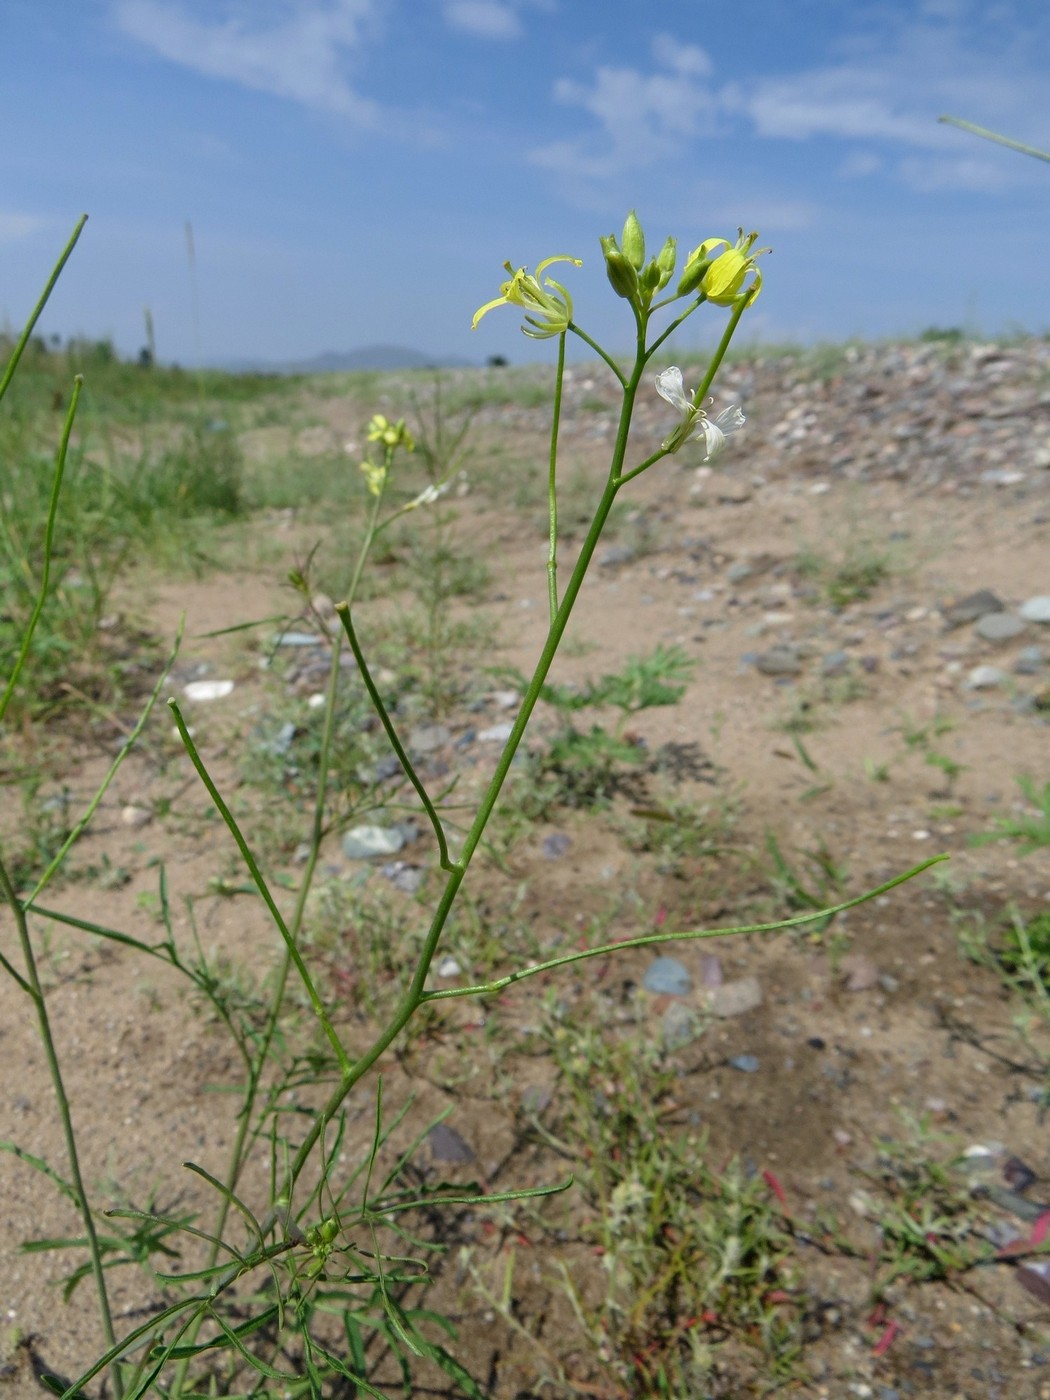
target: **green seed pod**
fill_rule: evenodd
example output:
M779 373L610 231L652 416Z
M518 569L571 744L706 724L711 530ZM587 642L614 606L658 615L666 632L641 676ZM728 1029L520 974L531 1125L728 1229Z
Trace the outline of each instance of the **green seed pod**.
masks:
M633 208L629 213L623 227L621 241L623 255L632 265L638 273L642 270L645 260L645 242L643 230Z
M614 235L600 238L609 281L618 296L634 301L638 292L638 277L636 269L619 248Z

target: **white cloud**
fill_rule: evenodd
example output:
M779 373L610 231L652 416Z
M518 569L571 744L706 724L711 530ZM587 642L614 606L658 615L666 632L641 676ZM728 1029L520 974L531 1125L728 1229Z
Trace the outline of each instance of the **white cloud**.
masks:
M666 36L657 36L652 45L658 69L648 72L629 67L600 66L589 83L563 78L554 83L554 100L564 105L580 107L596 120L598 131L585 136L558 140L528 153L529 162L573 178L600 179L674 158L683 141L709 127L716 109L715 98L702 81L712 69L705 52L694 46L682 47Z
M253 89L342 116L363 127L375 126L379 116L377 105L354 92L345 75L346 57L361 45L364 27L373 14L373 0L309 0L292 8L281 4L270 22L264 16L266 7L243 0L222 5L223 17L208 9L206 18L198 18L170 0L118 0L113 13L119 29L163 57L209 77L227 79Z
M33 236L45 226L47 222L42 216L4 211L0 211L0 245L11 244Z
M516 38L521 34L521 24L517 13L512 6L497 0L450 0L444 6L444 17L448 25L478 38L498 40L508 40Z

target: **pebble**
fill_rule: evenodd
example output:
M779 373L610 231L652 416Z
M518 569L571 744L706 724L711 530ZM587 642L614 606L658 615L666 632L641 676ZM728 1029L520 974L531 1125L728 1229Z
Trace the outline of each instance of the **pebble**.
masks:
M462 967L454 956L449 955L442 958L437 965L436 972L439 977L446 978L454 978L462 975Z
M976 620L988 614L1003 611L1006 605L990 589L982 589L949 604L942 609L945 620L949 627L957 627Z
M764 675L773 676L792 676L800 674L803 668L798 655L794 649L787 647L774 647L756 656L754 662L756 669Z
M661 1018L660 1029L662 1043L667 1050L680 1049L697 1039L703 1031L702 1021L696 1011L683 1002L675 1001L667 1009Z
M478 741L484 743L506 742L512 732L514 721L501 722L478 731L477 736Z
M139 829L149 824L153 818L153 814L150 809L130 804L121 809L121 821L124 825L133 829Z
M186 699L195 702L206 702L226 698L234 689L234 682L230 680L201 680L191 682L183 687L183 694Z
M975 625L975 631L984 641L1001 642L1012 640L1026 630L1026 624L1020 617L1012 613L1003 611L987 614L978 619Z
M399 860L386 863L380 869L380 873L392 883L398 890L408 894L416 894L421 887L425 879L425 872L421 867Z
M438 1123L428 1131L427 1140L435 1161L454 1163L466 1163L474 1160L475 1154L472 1148L458 1132L444 1123Z
M848 670L850 659L847 653L841 650L835 650L825 655L821 664L821 671L823 675L829 677L839 675Z
M326 639L315 634L309 634L304 632L288 631L275 638L276 646L299 648L321 646L325 644Z
M372 825L366 825L353 828L344 834L341 845L344 856L348 859L369 859L378 856L397 854L405 844L405 835L399 827L386 828Z
M659 957L648 966L643 978L643 985L646 990L656 995L686 996L692 989L692 980L688 969L677 959L669 957Z
M571 839L567 834L559 832L549 833L543 840L541 847L543 855L548 859L552 860L561 858L567 853L571 846Z
M632 547L625 545L614 545L603 552L597 561L600 567L614 567L630 563L634 560L636 552Z
M1046 654L1040 646L1030 646L1022 649L1015 660L1013 669L1016 674L1023 675L1038 675L1044 669L1046 662Z
M451 741L451 733L445 726L428 724L418 726L411 731L408 745L410 749L419 754L429 753L446 745Z
M1050 595L1040 595L1032 598L1023 603L1019 610L1019 616L1026 621L1044 624L1050 624Z
M719 985L708 987L706 995L706 1007L712 1015L721 1019L726 1019L746 1014L761 1005L763 997L761 986L757 978L753 976L732 980Z
M728 1062L731 1067L743 1073L754 1073L758 1071L760 1067L760 1063L757 1057L749 1054L743 1054L737 1056L731 1057Z
M852 992L858 992L870 990L878 984L878 969L872 960L861 954L852 954L842 959L841 968L846 990Z
M981 665L972 669L968 674L964 682L964 688L969 689L989 689L999 686L1008 679L1007 673L997 667L989 665Z

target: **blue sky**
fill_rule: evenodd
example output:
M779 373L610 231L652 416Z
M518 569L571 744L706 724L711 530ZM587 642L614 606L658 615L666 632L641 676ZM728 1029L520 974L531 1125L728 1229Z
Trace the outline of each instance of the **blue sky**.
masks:
M635 205L654 246L673 233L683 254L705 238L756 228L775 251L763 261L766 287L745 322L750 337L772 342L913 334L934 323L992 333L1050 326L1050 166L936 123L946 111L1050 149L1050 4L1045 0L789 0L719 0L202 0L4 0L0 28L0 319L20 325L78 214L91 220L44 321L46 331L108 336L128 355L144 343L143 307L151 308L161 359L294 358L381 342L411 345L435 356L538 358L553 352L520 336L516 312L503 308L470 332L472 311L497 293L504 259L532 267L552 252L583 256L585 267L565 270L580 324L614 350L631 340L626 308L605 285L597 242ZM197 325L184 231L189 220L195 241Z

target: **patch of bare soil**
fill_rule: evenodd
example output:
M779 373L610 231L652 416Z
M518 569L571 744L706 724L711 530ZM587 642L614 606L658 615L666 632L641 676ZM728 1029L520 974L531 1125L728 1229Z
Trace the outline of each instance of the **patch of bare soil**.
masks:
M890 374L866 362L793 394L786 367L734 369L756 426L721 468L699 474L674 459L640 479L584 590L553 679L581 684L660 644L681 647L697 666L682 701L631 718L633 743L671 768L611 804L549 810L467 879L477 919L496 936L511 919L530 928L538 956L645 932L761 921L851 897L942 851L951 861L836 920L829 928L672 944L599 959L514 986L495 999L447 1002L382 1063L387 1104L416 1100L385 1154L392 1160L445 1108L467 1161L441 1162L441 1137L412 1158L420 1181L441 1173L497 1191L555 1181L588 1162L564 1148L573 1101L535 1029L546 1015L667 1046L666 1133L705 1141L705 1162L769 1174L791 1243L803 1350L785 1393L809 1397L1050 1397L1050 1287L1021 1286L1021 1255L924 1282L902 1277L872 1298L889 1216L908 1185L879 1142L910 1143L914 1160L945 1161L976 1145L989 1149L971 1228L1000 1243L1028 1234L1050 1192L1046 1127L1048 1028L989 963L964 956L960 935L1001 941L1007 905L1029 918L1050 908L1050 870L1044 850L1022 859L1012 844L969 845L997 814L1017 809L1017 774L1047 782L1050 628L1032 620L1002 639L950 606L987 589L1001 617L1049 591L1050 461L1002 462L998 419L963 415L967 371L904 353L903 378L928 370L926 438L896 435L899 419L879 413ZM91 1185L99 1201L167 1211L213 1208L181 1161L224 1173L238 1069L219 1027L161 962L42 920L36 923L53 1026ZM540 1210L452 1211L426 1226L449 1246L426 1304L453 1317L461 1338L452 1348L491 1396L629 1396L614 1362L586 1335L565 1286L566 1270L587 1306L599 1307L605 1276L593 1232L594 1204L579 1185ZM279 943L244 874L160 708L46 905L158 942L158 876L163 861L175 937L190 939L189 896L199 937L238 977L264 977ZM307 834L301 816L277 817L244 780L242 758L275 694L252 633L205 639L202 634L288 609L274 573L144 585L142 611L160 635L188 616L172 692L201 675L233 679L228 698L186 706L203 756L246 819L294 843ZM23 1239L79 1235L74 1209L24 1158L0 1153L0 1303L8 1330L0 1394L34 1395L41 1366L72 1377L102 1346L86 1280L65 1305L60 1289L80 1251L20 1253ZM457 550L481 552L493 570L488 595L456 613L484 612L498 646L475 663L530 669L545 636L546 584L542 502L516 509L479 450L476 481L454 502ZM63 1172L63 1144L29 1001L8 978L1 983L2 1136ZM448 730L420 764L437 781L457 775L456 801L477 795L500 750L483 732L507 717L496 679L471 688L471 705L413 718ZM770 1378L753 1337L729 1336L715 1315L695 1321L694 1336L714 1349L706 1395L759 1395ZM563 442L566 474L601 473L611 424L578 370ZM370 1025L359 994L365 931L349 927L325 955L349 1042L366 1044ZM1049 450L1041 365L1008 384L1028 447ZM130 1268L114 1275L118 1329L136 1325L164 1293ZM515 434L514 460L544 462L542 415L500 408L487 417ZM378 866L346 860L333 840L322 861L322 880L389 882ZM347 1154L366 1148L374 1126L371 1088L351 1098ZM63 777L77 810L108 758L84 751ZM361 606L365 646L412 600L398 595ZM680 995L645 988L657 955L674 956L690 976ZM751 980L759 993L741 1014L710 1015L711 991ZM707 839L668 845L666 813L700 810ZM423 825L405 860L432 872L435 854ZM461 1393L424 1365L415 1394ZM529 750L541 754L559 720L543 708ZM464 941L444 986L473 977ZM503 1316L496 1303L512 1257L514 1308ZM326 399L324 424L338 436L353 428ZM913 1211L915 1259L934 1228ZM263 1201L265 1162L241 1189ZM18 964L12 923L3 919L3 952ZM614 1101L620 1086L595 1074L594 1092ZM378 1365L377 1383L397 1384L393 1362ZM638 428L659 432L656 404Z

